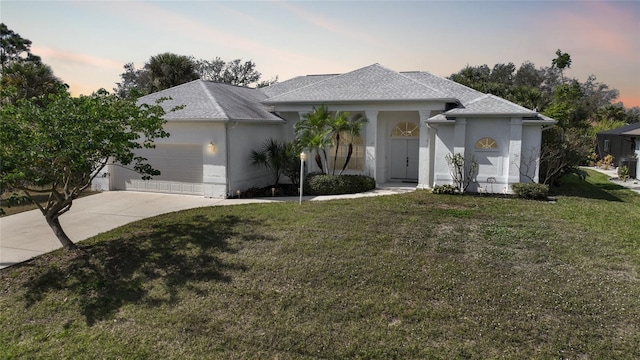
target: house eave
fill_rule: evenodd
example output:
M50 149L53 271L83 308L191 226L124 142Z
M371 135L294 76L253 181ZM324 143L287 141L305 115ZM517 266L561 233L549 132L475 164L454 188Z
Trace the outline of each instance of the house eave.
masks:
M199 119L167 119L167 123L228 123L232 122L253 123L260 123L279 124L287 122L283 119Z
M418 98L414 99L369 99L347 100L332 100L328 99L324 100L300 100L290 101L266 100L262 101L262 104L269 105L298 105L307 104L311 105L330 104L355 104L378 103L404 103L427 102L453 102L457 103L459 99L453 98Z

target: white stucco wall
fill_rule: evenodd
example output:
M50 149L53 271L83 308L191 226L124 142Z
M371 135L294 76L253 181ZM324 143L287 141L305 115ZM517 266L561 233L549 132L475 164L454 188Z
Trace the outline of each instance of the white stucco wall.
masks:
M261 124L255 122L251 123L233 122L228 125L229 151L229 191L233 197L238 190L243 191L253 187L261 187L273 184L274 180L270 172L253 165L250 158L252 150L258 150L264 142L271 138L281 141L288 140L285 134L289 132L287 128L286 124L277 124L273 123ZM283 177L279 181L284 182L288 181Z
M452 183L448 165L446 161L445 156L453 153L454 149L453 147L454 129L453 124L439 124L434 126L435 136L434 142L433 167L433 177L434 183L430 186L437 185L450 184Z
M521 171L520 182L531 182L532 178L536 183L539 179L539 154L541 146L541 135L542 130L540 125L530 125L528 126L524 125L522 133L522 154L520 160L520 169Z
M465 159L469 159L473 156L478 163L478 170L473 183L469 186L468 191L478 191L478 186L491 192L502 192L508 182L509 160L510 130L510 119L482 118L472 118L467 120L465 143ZM486 137L491 138L497 142L497 149L476 149L475 146L478 141Z
M431 124L434 133L433 156L433 174L434 184L440 185L453 183L445 157L449 154L464 151L465 159L470 159L473 155L478 163L478 171L467 191L478 191L479 186L488 192L499 193L506 192L511 193L511 184L518 182L529 182L528 178L519 172L526 170L523 165L524 159L531 161L531 151L537 151L533 155L534 163L530 166L528 175L537 180L537 167L535 161L540 147L541 137L541 128L539 124L528 124L519 118L474 117L455 120L457 124ZM487 137L495 140L498 146L494 149L476 149L475 145L481 139ZM521 152L530 151L522 155Z

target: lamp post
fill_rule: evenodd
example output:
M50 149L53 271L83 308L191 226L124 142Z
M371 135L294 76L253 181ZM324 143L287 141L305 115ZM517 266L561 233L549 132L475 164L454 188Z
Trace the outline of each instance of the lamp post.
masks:
M299 202L300 206L302 202L303 191L303 187L304 173L303 174L304 168L304 163L306 159L306 154L303 152L301 152L300 155L301 164L300 169L300 186L299 191L300 189Z

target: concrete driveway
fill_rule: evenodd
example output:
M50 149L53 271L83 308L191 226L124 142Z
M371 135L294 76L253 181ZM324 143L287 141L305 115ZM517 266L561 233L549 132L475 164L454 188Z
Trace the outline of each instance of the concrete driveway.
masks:
M151 193L112 191L89 196L75 200L70 211L60 217L60 221L68 236L75 242L83 240L98 234L137 220L165 213L192 208L248 202L262 202L266 200L241 199L229 200L204 198L200 196L193 196ZM61 247L60 243L53 233L39 210L34 210L0 218L0 269L45 253L52 251Z
M63 228L72 241L77 242L137 220L175 211L201 207L284 201L298 201L297 197L249 199L212 199L199 196L119 191L110 191L76 199L70 211L59 218ZM0 269L22 262L42 254L61 248L61 244L55 236L38 209L0 218ZM347 195L304 197L304 201L315 201L396 194L415 190L415 186L411 187L404 184L389 184L365 193Z

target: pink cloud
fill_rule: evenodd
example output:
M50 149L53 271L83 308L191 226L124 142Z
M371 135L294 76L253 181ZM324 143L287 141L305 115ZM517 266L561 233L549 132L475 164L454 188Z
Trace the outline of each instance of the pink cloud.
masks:
M107 59L97 57L85 54L77 53L59 49L35 46L32 46L32 52L42 57L49 61L55 61L70 62L79 64L112 69L121 69L123 65L122 63Z
M631 15L618 8L615 3L599 2L584 2L580 11L559 11L552 17L547 25L553 29L553 36L578 46L587 48L592 51L602 51L612 55L630 58L637 57L639 30L638 20Z
M635 107L640 107L640 96L620 96L617 100L621 102L623 102L624 106L628 108Z
M316 58L293 52L280 48L276 48L230 33L218 30L211 26L175 12L165 9L152 3L134 2L128 2L122 7L110 2L104 5L105 10L116 11L119 16L128 18L137 23L144 22L149 28L157 28L162 31L171 29L188 37L201 39L203 45L212 43L253 53L265 54L291 64L304 63L320 63Z
M290 2L278 1L274 1L273 3L291 12L306 22L313 24L318 27L337 34L341 36L351 38L360 41L379 46L384 45L367 34L357 32L346 28L339 23L330 21L316 13L310 12Z

